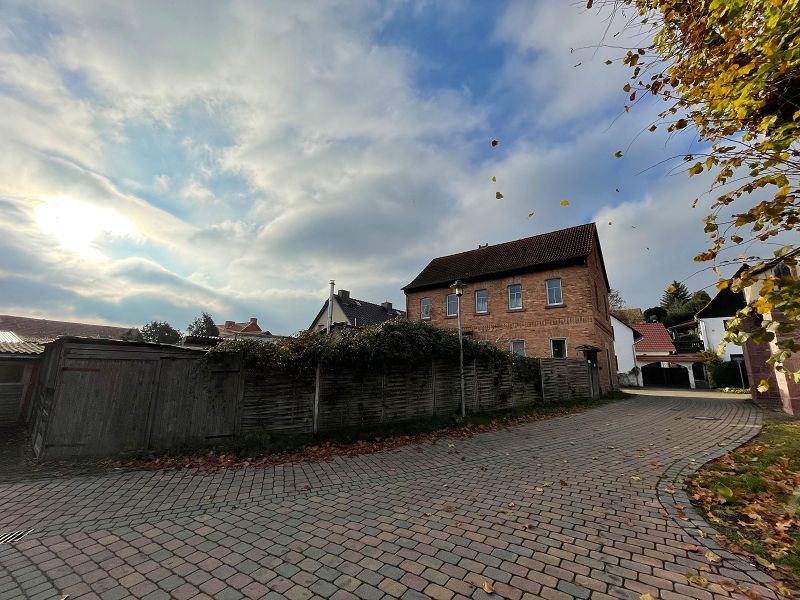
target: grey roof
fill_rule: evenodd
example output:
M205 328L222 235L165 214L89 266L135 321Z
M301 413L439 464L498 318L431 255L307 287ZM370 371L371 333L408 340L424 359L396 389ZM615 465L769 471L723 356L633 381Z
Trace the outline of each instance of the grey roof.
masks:
M394 308L388 311L381 305L349 297L343 300L338 293L333 297L342 309L351 325L358 326L364 326L377 324L395 318L405 316L405 312ZM315 324L321 316L327 312L328 304L328 300L326 300L314 321Z

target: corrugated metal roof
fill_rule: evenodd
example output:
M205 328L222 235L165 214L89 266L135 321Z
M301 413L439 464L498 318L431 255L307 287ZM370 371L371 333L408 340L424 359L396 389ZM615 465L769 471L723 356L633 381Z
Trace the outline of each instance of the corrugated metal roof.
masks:
M36 355L44 352L44 346L40 344L33 342L19 341L15 342L11 341L0 341L0 354Z
M24 341L11 331L0 331L0 342L19 342Z

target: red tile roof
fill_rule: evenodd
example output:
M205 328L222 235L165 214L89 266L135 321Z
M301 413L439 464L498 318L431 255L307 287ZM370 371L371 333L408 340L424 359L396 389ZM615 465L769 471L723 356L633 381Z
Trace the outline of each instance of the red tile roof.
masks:
M57 321L52 320L8 315L0 315L0 330L11 331L24 340L29 341L49 341L61 336L72 336L96 338L120 339L135 337L138 332L137 328L132 328L82 323Z
M642 338L635 342L635 346L636 352L675 352L675 348L669 333L662 323L655 322L653 323L636 323L631 326L642 334Z
M599 247L595 224L591 223L539 235L433 259L414 280L403 288L405 292L449 284L458 279L467 281L512 272L543 270L569 264L574 264L586 258L592 251L595 244Z

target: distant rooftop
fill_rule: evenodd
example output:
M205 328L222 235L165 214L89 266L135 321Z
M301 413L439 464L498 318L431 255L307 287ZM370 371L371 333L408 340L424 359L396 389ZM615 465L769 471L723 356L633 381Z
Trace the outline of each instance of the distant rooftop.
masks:
M20 339L24 341L43 342L50 341L60 336L72 336L111 339L128 339L135 338L139 332L137 328L122 327L84 323L59 321L10 315L0 315L0 331L12 332Z

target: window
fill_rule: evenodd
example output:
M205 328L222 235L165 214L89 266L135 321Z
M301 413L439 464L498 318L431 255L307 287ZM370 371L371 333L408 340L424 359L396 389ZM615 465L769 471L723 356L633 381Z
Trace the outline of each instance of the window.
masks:
M477 290L475 293L475 313L488 313L488 294L487 290L483 289L484 290Z
M458 306L458 299L456 294L448 294L446 300L446 316L457 316Z
M551 356L555 358L561 358L566 357L567 353L566 343L566 339L551 339Z
M511 352L518 355L522 356L526 356L525 344L525 340L512 340L510 346L511 344Z
M430 313L431 306L431 302L430 298L422 298L420 302L420 315L421 319L425 320L429 320L431 318Z
M563 304L563 298L561 284L561 279L551 279L546 281L547 297L547 305L558 305Z
M509 286L508 287L508 308L512 310L515 309L522 309L522 288L521 284L514 284Z

